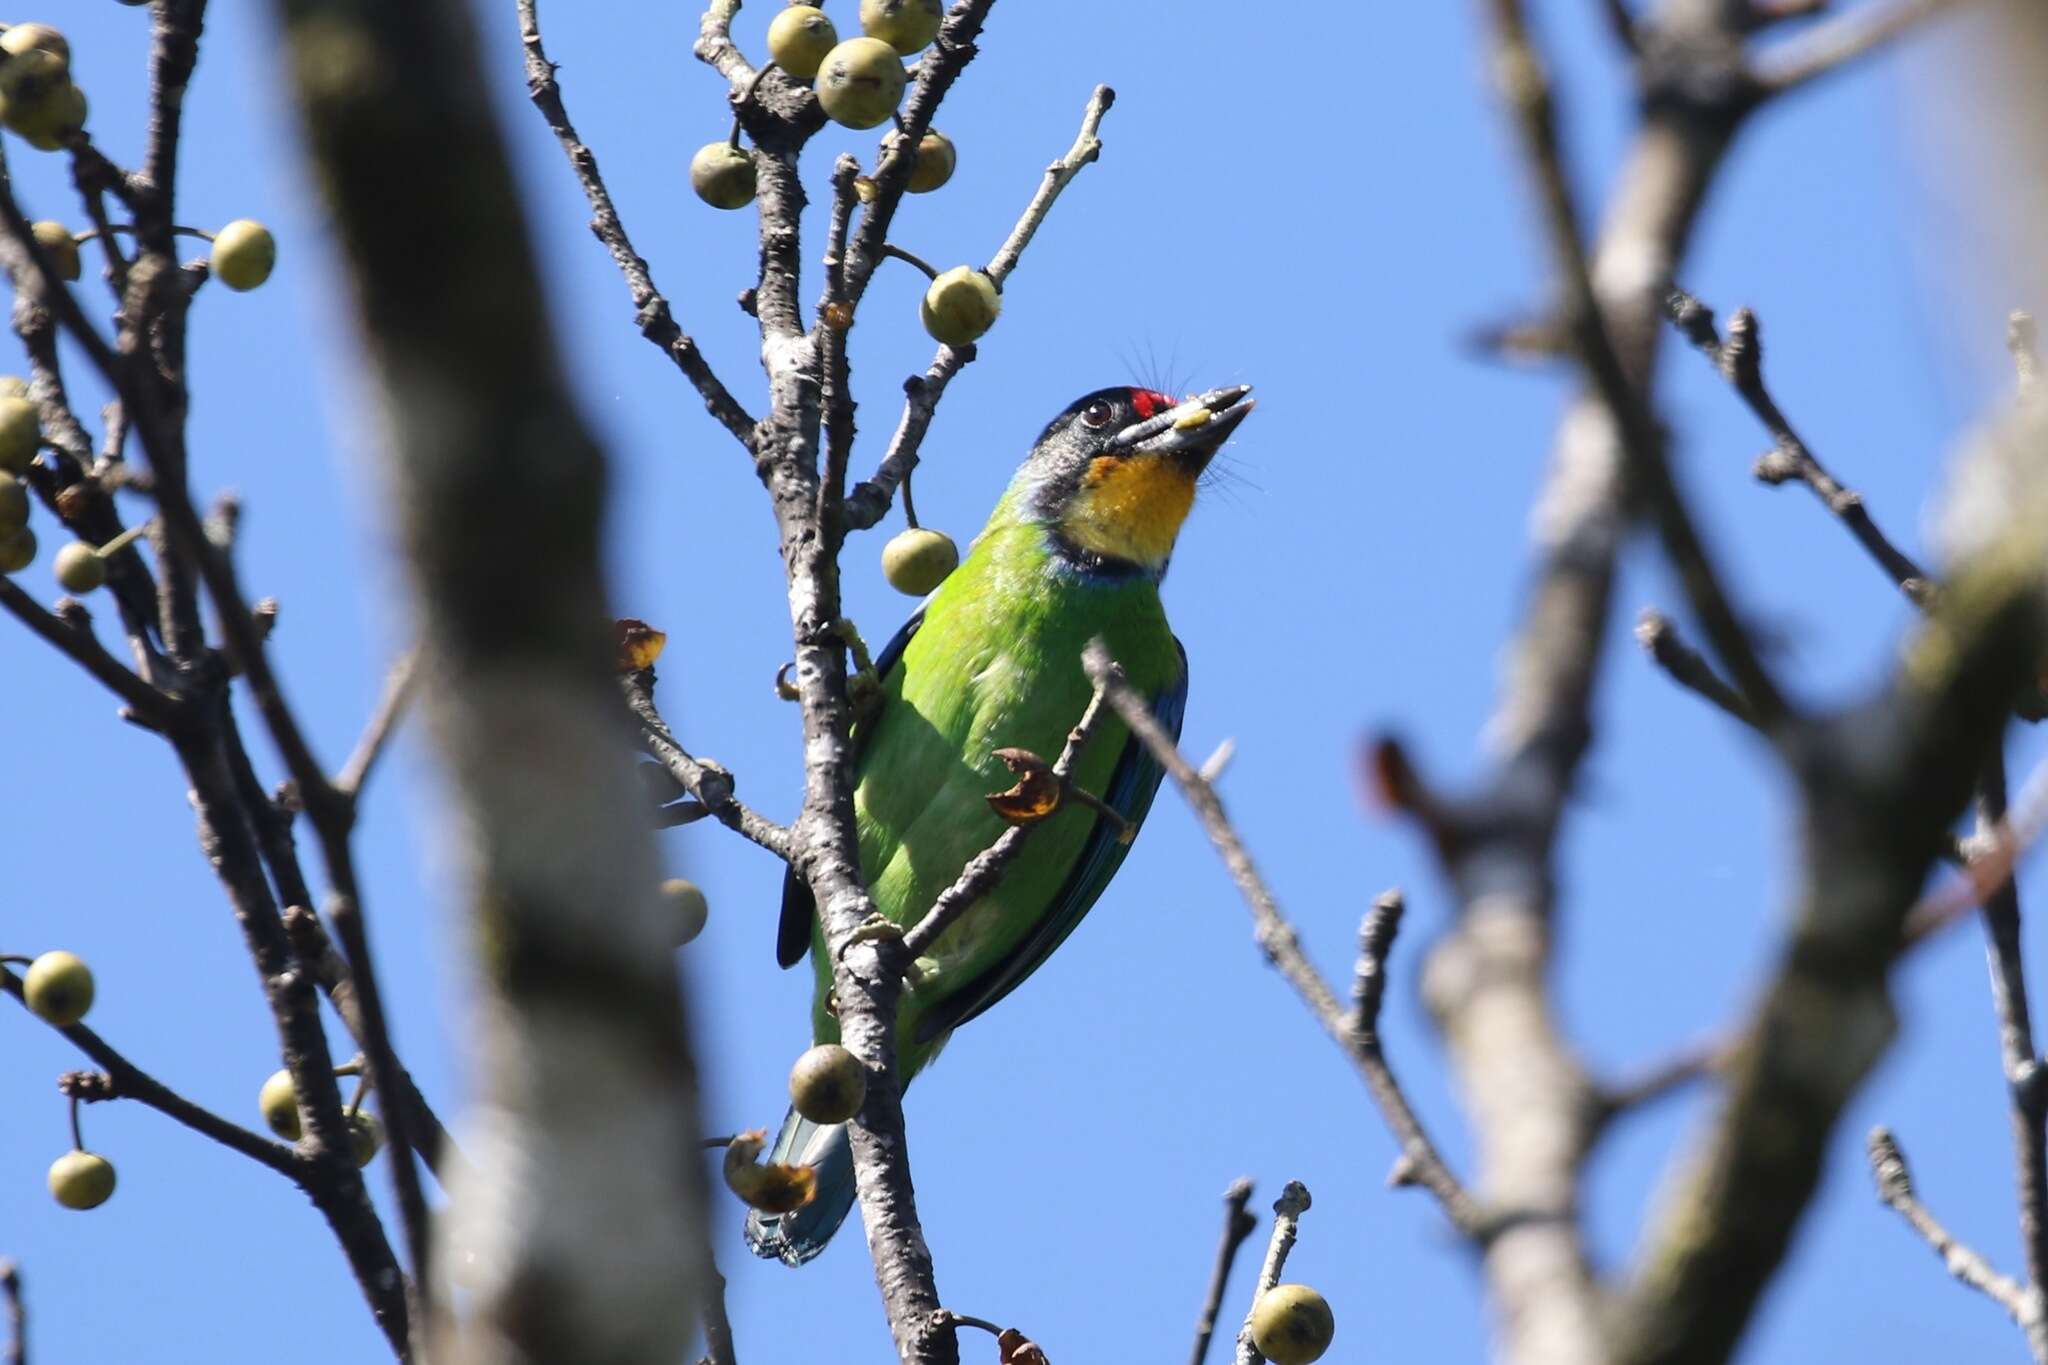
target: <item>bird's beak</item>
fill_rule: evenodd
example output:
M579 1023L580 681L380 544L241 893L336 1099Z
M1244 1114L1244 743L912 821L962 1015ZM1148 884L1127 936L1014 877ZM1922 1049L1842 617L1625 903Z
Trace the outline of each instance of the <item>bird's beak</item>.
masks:
M1191 398L1176 407L1123 429L1109 441L1109 450L1115 453L1172 456L1199 467L1207 462L1254 406L1248 384L1215 389Z

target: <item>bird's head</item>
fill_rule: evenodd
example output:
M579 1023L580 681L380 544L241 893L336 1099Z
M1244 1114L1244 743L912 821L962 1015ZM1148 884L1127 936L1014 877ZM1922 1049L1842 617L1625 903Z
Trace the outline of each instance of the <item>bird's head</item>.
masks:
M1048 424L1018 472L1010 496L1014 514L1047 527L1057 549L1097 567L1128 567L1155 574L1163 571L1194 498L1197 483L1213 456L1253 406L1249 386L1230 386L1179 400L1149 389L1122 387L1101 389L1076 400Z

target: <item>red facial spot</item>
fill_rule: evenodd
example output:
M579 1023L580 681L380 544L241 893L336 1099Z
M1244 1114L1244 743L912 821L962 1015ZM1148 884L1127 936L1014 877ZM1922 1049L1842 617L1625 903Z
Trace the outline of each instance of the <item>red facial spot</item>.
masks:
M1165 394L1156 391L1141 389L1132 389L1131 394L1132 406L1140 420L1148 419L1175 406L1175 400Z

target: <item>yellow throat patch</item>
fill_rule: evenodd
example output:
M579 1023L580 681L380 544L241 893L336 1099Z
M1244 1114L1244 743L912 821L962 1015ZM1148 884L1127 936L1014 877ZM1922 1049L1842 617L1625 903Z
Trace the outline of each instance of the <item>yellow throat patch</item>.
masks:
M1156 568L1168 558L1194 499L1197 477L1169 456L1097 456L1084 474L1081 487L1068 507L1061 528L1066 537L1083 550Z

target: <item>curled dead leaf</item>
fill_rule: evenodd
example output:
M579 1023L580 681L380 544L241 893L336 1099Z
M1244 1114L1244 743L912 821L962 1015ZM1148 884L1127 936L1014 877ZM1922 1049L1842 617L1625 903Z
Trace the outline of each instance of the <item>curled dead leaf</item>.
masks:
M998 1335L999 1365L1049 1365L1048 1357L1038 1345L1024 1337L1016 1328L1006 1328Z
M666 634L643 621L633 618L622 618L615 622L616 670L622 674L641 671L652 667L666 646Z
M816 1173L809 1167L776 1163L756 1164L756 1159L766 1146L767 1136L765 1130L750 1130L734 1137L726 1147L723 1168L724 1181L732 1191L752 1208L767 1214L785 1214L806 1206L815 1195Z
M994 755L1019 778L1011 788L985 797L992 811L1005 822L1015 825L1029 824L1047 818L1059 809L1063 795L1063 784L1048 763L1032 752L1017 748L996 749Z

